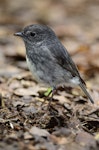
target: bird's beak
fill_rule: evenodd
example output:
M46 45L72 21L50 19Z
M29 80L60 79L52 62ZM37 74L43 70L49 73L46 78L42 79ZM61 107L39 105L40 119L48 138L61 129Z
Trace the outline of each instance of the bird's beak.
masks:
M16 36L18 36L23 37L23 36L22 32L18 32L13 34Z

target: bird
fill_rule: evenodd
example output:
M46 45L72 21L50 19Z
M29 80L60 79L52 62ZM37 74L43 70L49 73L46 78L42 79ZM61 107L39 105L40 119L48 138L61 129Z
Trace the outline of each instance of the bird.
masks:
M94 101L89 93L88 93L85 82L82 78L79 72L77 67L71 57L68 51L67 50L56 35L55 33L49 26L40 24L32 24L34 25L29 25L25 27L22 31L13 34L22 38L24 42L26 50L26 58L28 66L33 75L34 79L39 83L41 83L47 86L53 87L52 88L52 96L59 85L63 85L61 86L68 84L78 86L80 87L92 104Z

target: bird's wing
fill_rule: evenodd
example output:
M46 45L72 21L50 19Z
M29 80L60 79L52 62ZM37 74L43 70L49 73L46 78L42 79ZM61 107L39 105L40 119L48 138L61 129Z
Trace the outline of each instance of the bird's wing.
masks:
M81 77L76 66L73 61L68 52L65 48L60 42L59 45L58 43L56 47L56 45L54 46L53 44L53 48L50 49L51 53L52 53L53 57L57 58L55 59L60 66L65 69L71 73L71 77L78 77L79 81L80 81L79 85L87 97L90 99L91 103L95 103L94 102L92 98L86 89L86 85L84 81Z
M53 57L57 58L55 59L59 65L65 69L70 72L72 77L78 77L83 84L85 84L85 83L81 77L79 73L77 68L68 52L64 46L59 42L59 44L55 44L55 46L53 43L53 46L51 46L50 50L53 56Z

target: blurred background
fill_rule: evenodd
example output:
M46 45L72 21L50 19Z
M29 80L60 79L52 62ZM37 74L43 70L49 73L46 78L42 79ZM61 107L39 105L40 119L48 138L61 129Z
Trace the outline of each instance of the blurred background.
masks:
M92 83L94 83L93 89L94 88L99 90L98 86L99 82L99 0L53 0L35 0L31 1L23 0L0 0L0 66L1 70L0 71L0 75L3 75L7 77L11 76L27 68L25 60L25 50L23 42L18 38L13 36L14 33L21 30L24 27L31 24L37 23L41 24L45 24L51 27L55 32L72 56L72 57L80 70L80 71L86 80L92 82L88 82L89 87L91 86L92 89Z

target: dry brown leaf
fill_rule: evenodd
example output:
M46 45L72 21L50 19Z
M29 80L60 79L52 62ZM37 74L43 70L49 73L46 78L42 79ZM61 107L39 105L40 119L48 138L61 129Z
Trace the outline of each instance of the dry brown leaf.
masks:
M37 94L38 88L39 87L32 87L34 88L30 87L32 88L19 88L15 90L14 89L14 94L18 95L19 96L33 95L35 96L39 94Z
M96 146L96 142L93 136L86 132L85 132L81 131L83 132L79 132L76 137L75 141L79 144L83 146L88 146L89 148L93 147L94 148L98 147Z
M51 134L44 129L41 129L37 127L32 127L29 131L30 134L35 135L46 137L47 137Z

